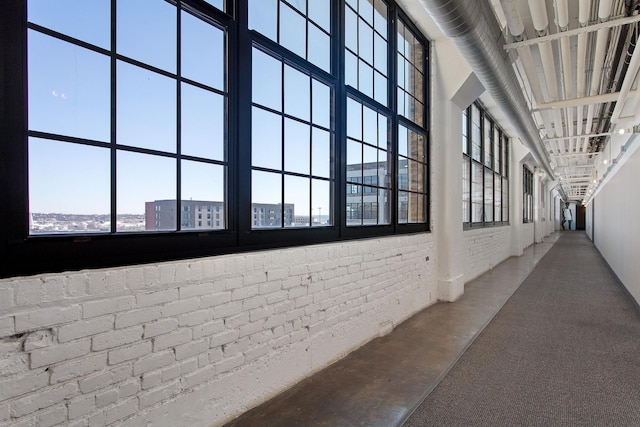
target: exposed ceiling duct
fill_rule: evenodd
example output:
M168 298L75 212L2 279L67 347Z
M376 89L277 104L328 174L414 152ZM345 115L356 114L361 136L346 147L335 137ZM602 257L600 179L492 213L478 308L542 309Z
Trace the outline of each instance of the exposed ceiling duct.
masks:
M452 38L485 88L495 100L514 127L520 138L528 147L551 180L556 178L550 166L548 157L539 133L506 52L503 48L504 40L500 27L488 2L482 1L454 0L421 0L422 5L446 36Z

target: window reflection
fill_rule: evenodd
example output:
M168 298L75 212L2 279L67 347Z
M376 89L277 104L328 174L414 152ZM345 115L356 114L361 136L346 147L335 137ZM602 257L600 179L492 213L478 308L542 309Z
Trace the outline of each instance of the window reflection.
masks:
M421 126L424 125L424 95L425 86L424 63L424 47L420 41L406 25L399 20L397 37L398 41L397 68L398 66L398 103L399 114Z

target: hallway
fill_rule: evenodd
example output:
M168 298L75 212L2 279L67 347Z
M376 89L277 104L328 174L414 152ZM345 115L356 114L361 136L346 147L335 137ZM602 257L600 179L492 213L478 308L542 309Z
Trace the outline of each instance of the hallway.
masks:
M227 426L393 426L455 425L638 425L640 421L640 395L637 386L640 374L635 358L640 349L640 313L583 232L554 233L543 243L530 246L521 257L513 257L466 285L464 297L452 304L441 303L424 310L399 326L392 333L374 341L272 400L240 417Z

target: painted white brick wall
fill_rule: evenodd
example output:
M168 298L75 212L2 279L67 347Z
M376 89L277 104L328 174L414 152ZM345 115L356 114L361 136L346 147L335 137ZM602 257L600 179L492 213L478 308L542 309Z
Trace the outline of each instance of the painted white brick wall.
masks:
M470 281L507 259L510 255L511 226L499 226L465 230L463 235L464 243L464 267L465 283Z
M206 426L220 424L280 392L301 379L317 371L396 325L437 300L437 259L433 234L417 234L224 256L151 265L44 275L0 280L0 425L17 423L27 425L173 425Z

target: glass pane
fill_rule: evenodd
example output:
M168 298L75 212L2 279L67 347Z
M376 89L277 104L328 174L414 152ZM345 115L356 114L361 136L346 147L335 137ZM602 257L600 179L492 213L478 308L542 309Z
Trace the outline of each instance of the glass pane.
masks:
M223 11L224 11L224 7L223 0L205 0L206 2Z
M254 170L252 173L252 228L265 228L282 227L283 223L282 200L282 178L281 174L263 172Z
M309 44L310 48L308 51L308 60L319 67L328 72L330 72L330 37L313 24L309 24L308 28L309 30Z
M285 171L294 172L305 174L309 174L310 170L310 126L291 119L285 119Z
M186 12L182 12L181 31L181 73L183 77L205 84L223 91L225 87L224 81L225 61L224 52L225 44L223 31L201 20Z
M329 178L331 173L330 167L331 163L331 145L329 132L324 131L317 128L313 128L312 135L312 169L311 173L316 176Z
M347 140L347 180L352 180L356 177L361 177L362 165L362 144L352 140Z
M366 168L371 168L375 170L377 169L378 155L378 149L374 148L367 145L362 145L363 149L363 166L366 170Z
M28 54L29 80L29 129L108 142L110 141L110 66L108 57L52 38L30 30L28 34L29 50Z
M399 154L403 156L407 156L408 150L408 132L409 132L407 128L401 125L399 125L398 136L398 150Z
M470 200L470 190L469 186L470 182L470 169L469 160L467 156L463 156L462 163L462 191L463 197L462 212L463 222L470 222L470 210L469 206Z
M261 33L272 40L277 41L278 7L278 0L249 0L249 29L253 29Z
M193 229L225 229L225 170L224 166L188 161L182 161L181 168L181 206L180 213L181 226L182 230Z
M331 91L330 87L318 81L314 80L312 82L312 89L313 91L312 96L313 102L312 109L313 123L328 129L330 128L331 106Z
M398 56L397 65L398 69L397 78L397 82L398 86L404 89L407 85L405 78L406 71L405 70L405 63L404 59L400 56Z
M359 83L358 88L361 92L370 97L373 97L373 68L371 67L361 60L358 61L359 71Z
M387 72L387 44L385 40L381 38L378 34L375 34L374 40L375 40L374 48L375 50L375 56L374 65L377 70L384 74L388 73Z
M382 115L379 115L378 120L378 146L381 148L386 150L389 149L389 140L390 138L388 134L388 118Z
M402 157L398 157L398 188L402 190L409 190L409 173L408 160Z
M358 11L359 15L372 25L373 25L373 0L358 0L358 7L359 5Z
M285 113L292 116L308 121L310 120L310 77L289 66L285 66L285 76L284 81L285 86L284 101Z
M347 184L346 220L347 226L360 225L362 224L362 186L356 185L351 185Z
M129 217L142 215L145 219L145 230L176 230L176 160L168 158L122 151L118 151L116 171L117 181L117 231L141 231L139 224L130 222ZM161 208L157 209L158 202L163 202Z
M225 125L224 97L215 93L204 90L188 84L183 83L181 87L181 150L183 154L224 161L225 149L225 139L224 135Z
M253 106L252 113L252 148L251 152L252 158L252 165L281 170L282 166L282 125L281 116L266 111Z
M500 175L496 174L494 176L494 201L495 221L501 221L502 208L501 203L502 205L502 196L501 179Z
M485 178L484 211L485 216L484 220L489 222L493 222L493 211L494 207L493 196L493 173L489 170L485 170Z
M377 146L378 136L377 134L378 130L378 126L377 122L378 116L377 112L365 106L363 109L363 141L367 143L372 145Z
M362 108L361 104L354 100L348 97L347 102L347 136L355 139L362 140Z
M409 193L402 191L398 192L398 221L400 224L404 224L408 222L409 197Z
M387 79L383 75L376 71L374 72L375 84L375 89L374 87L375 92L374 99L384 105L387 105L388 100L387 99L388 95L387 94Z
M175 73L176 69L176 47L177 43L176 30L176 8L168 2L162 1L151 2L139 0L117 0L117 48L119 53L150 65Z
M110 153L108 149L34 138L29 138L29 188L30 234L61 233L110 232Z
M287 2L288 3L304 14L306 14L306 0L286 0Z
M424 192L424 165L418 162L412 160L408 160L408 171L409 175L408 179L409 183L409 190L417 192Z
M331 208L331 191L330 182L328 181L314 179L312 182L312 200L311 200L313 212L312 226L327 226L332 225Z
M117 143L121 145L128 145L176 153L176 84L175 80L118 60L117 69Z
M472 222L482 222L483 200L483 169L481 165L472 161L472 187L471 191L472 201Z
M387 7L385 3L381 0L375 0L374 20L374 24L375 30L379 33L386 39L387 35Z
M356 14L347 6L345 9L345 46L349 49L354 53L358 53L358 19Z
M426 156L426 146L425 139L424 135L415 132L409 131L409 146L408 157L419 161L423 163L427 161Z
M377 207L378 211L377 213L378 219L378 224L390 224L391 219L390 216L391 209L390 200L390 191L383 189L378 189L378 203Z
M327 32L330 32L330 0L310 0L308 6L309 8L308 15L311 20L317 24Z
M345 84L349 85L354 88L358 88L358 62L357 57L347 50L345 53Z
M253 102L273 109L278 111L282 111L282 63L278 60L254 48L252 62L253 60L252 71L253 75L252 94L252 98Z
M279 28L279 32L280 44L284 47L290 50L300 56L306 59L306 21L303 16L285 4L281 3L280 8L280 22L282 23Z
M509 219L509 191L508 180L505 178L503 178L502 187L502 221L508 221Z
M29 21L64 34L107 49L110 45L110 19L111 11L110 0L95 0L91 1L81 0L28 0L28 17Z
M373 64L373 30L366 22L359 18L358 25L359 29L358 40L358 56L369 64Z
M293 215L290 217L285 214L285 227L306 227L310 226L310 179L306 178L291 176L287 175L285 178L285 210L291 209Z

